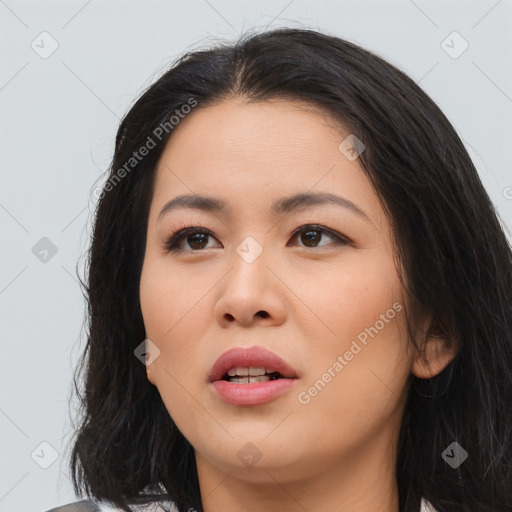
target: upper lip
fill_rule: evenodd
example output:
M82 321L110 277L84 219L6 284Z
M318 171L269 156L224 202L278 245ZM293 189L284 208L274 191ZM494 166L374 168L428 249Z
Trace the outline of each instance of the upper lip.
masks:
M216 360L211 369L208 381L213 382L222 379L225 374L233 367L264 367L273 372L278 372L284 377L293 378L297 378L297 373L291 366L278 356L265 348L258 346L254 346L249 348L236 347L225 352Z

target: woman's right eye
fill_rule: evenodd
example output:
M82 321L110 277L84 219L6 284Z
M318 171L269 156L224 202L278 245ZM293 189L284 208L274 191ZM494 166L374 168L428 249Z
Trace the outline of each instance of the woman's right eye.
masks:
M195 226L191 226L180 230L171 235L165 244L166 248L169 252L190 252L186 249L183 249L181 246L184 242L188 243L193 252L202 250L209 247L204 245L206 240L213 235L209 230Z

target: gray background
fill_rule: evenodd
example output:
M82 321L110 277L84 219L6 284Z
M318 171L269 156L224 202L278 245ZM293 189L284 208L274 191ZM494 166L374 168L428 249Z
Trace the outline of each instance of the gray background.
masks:
M76 499L70 484L68 469L69 442L75 403L69 403L73 369L84 342L80 340L84 303L74 269L81 269L91 230L91 214L95 205L94 188L102 182L113 151L114 136L120 119L138 95L182 52L223 39L232 39L248 29L287 26L316 28L348 39L376 52L409 74L441 107L464 141L506 226L512 226L512 177L510 168L512 133L512 4L510 0L444 1L316 1L286 0L239 2L226 0L156 1L104 1L96 0L40 1L0 0L1 40L0 98L2 111L0 219L2 247L0 285L1 316L0 467L0 512L41 511ZM45 55L58 43L58 48L50 55ZM469 47L460 56L466 40Z

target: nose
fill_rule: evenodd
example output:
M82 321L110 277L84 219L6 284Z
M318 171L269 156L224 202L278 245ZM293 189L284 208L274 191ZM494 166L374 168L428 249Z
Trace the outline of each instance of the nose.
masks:
M237 254L234 254L233 263L230 270L218 288L219 294L214 310L214 318L223 328L236 323L243 327L249 327L255 324L267 325L281 325L285 321L286 309L284 287L275 268L267 265L272 263L265 258L263 253L255 261L249 262L245 260Z

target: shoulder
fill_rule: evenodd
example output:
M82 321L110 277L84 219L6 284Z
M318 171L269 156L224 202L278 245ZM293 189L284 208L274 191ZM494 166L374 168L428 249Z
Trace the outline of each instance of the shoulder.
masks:
M106 503L89 500L81 500L57 507L45 512L122 512L122 510ZM134 512L178 512L178 509L170 502L154 502L142 505L130 505L130 509Z
M91 500L83 500L56 507L45 512L102 512L100 505L96 503Z

